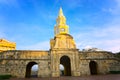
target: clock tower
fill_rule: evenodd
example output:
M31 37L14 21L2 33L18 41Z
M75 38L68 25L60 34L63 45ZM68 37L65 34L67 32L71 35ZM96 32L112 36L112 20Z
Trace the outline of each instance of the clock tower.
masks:
M59 68L60 68L59 66L60 64L64 66L64 75L67 76L80 76L79 67L79 63L75 61L78 61L79 57L78 55L79 51L78 53L79 50L76 47L76 46L75 42L73 38L69 33L69 28L66 24L66 19L63 13L62 8L60 8L58 16L56 20L56 24L54 28L54 32L55 34L54 38L50 40L50 47L51 63L51 72L52 77L58 77L60 76L60 72Z
M62 8L60 8L57 19L56 20L56 24L54 28L54 36L55 34L54 39L51 39L50 42L50 48L53 49L76 49L76 45L74 39L73 38L69 33L69 28L67 24L66 23L66 19L63 13Z
M67 24L66 26L66 19L63 13L62 8L60 8L58 16L56 20L56 24L54 28L54 32L55 36L59 34L68 34L69 32L69 28Z

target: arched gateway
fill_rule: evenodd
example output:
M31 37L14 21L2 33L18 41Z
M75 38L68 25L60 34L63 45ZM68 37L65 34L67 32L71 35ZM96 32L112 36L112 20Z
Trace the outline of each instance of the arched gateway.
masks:
M34 77L37 77L37 75L35 75L33 76L32 73L32 67L38 63L34 62L29 62L26 67L26 73L25 77L27 78ZM33 72L33 74L34 74L34 73Z
M70 58L67 56L62 56L60 59L60 65L61 63L64 67L64 69L62 75L65 76L71 76L71 65Z
M90 61L89 66L91 75L96 75L98 73L97 68L98 65L97 64L95 61Z

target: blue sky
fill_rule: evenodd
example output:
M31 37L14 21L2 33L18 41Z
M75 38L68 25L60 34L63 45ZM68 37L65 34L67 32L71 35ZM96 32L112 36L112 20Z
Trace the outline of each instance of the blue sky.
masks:
M78 48L81 50L85 48L92 47L96 47L105 50L109 51L116 52L120 51L120 0L0 0L0 38L4 38L10 41L16 42L18 51L19 50L49 50L49 43L50 39L54 37L54 25L56 24L56 20L60 6L62 7L65 17L66 15L67 21L67 25L69 25L70 30L70 34L73 36Z

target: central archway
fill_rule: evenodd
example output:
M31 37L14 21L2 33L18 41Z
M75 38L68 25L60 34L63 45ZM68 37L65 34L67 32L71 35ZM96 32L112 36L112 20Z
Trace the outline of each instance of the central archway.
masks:
M37 62L36 64L36 62L29 62L26 67L26 73L25 77L28 78L33 77L37 77L38 70L37 69L34 71L33 72L33 67L37 66L36 68L38 68Z
M98 73L97 70L97 66L98 66L96 62L94 61L90 61L89 66L91 75L96 75Z
M67 56L62 56L60 59L60 65L61 63L64 67L63 74L61 75L66 76L71 76L71 65L70 58Z

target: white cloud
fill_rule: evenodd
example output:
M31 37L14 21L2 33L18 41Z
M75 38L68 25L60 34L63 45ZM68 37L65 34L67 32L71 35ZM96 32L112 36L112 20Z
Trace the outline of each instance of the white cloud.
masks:
M91 27L91 29L89 29L89 31L82 32L80 33L81 32L74 34L73 38L74 37L76 41L77 47L81 49L82 47L82 49L86 47L87 46L95 47L98 48L109 51L116 52L120 51L120 24L118 22L119 19L117 18L113 18L115 19L110 22L112 23L106 23L105 25L101 25L101 29L100 27L94 28L95 27Z
M119 52L120 50L120 44L119 46L120 42L120 39L116 39L114 40L105 40L102 44L101 42L101 46L103 44L105 44L106 49L113 52Z
M61 64L59 65L60 69L60 70L64 70L64 66Z
M84 47L86 48L84 49L89 49L93 47L88 45Z
M119 15L120 13L120 0L114 0L113 3L115 2L114 6L111 6L107 8L102 8L102 11L107 12L109 12L113 14L114 15Z
M117 6L119 6L120 8L120 0L115 0L117 4Z
M44 41L42 42L42 41L35 44L26 46L21 46L21 48L19 49L24 50L49 50L50 49L49 46L50 46L49 41Z
M34 65L32 67L32 71L38 71L38 64Z
M77 41L77 43L75 44L77 44L77 48L82 49L94 47L100 49L107 51L118 52L120 51L120 47L119 43L120 45L120 40L115 39L117 40L106 40L102 39L104 40L96 40L89 42L88 43L89 40L84 42L83 44L81 41ZM82 45L78 45L79 43Z

